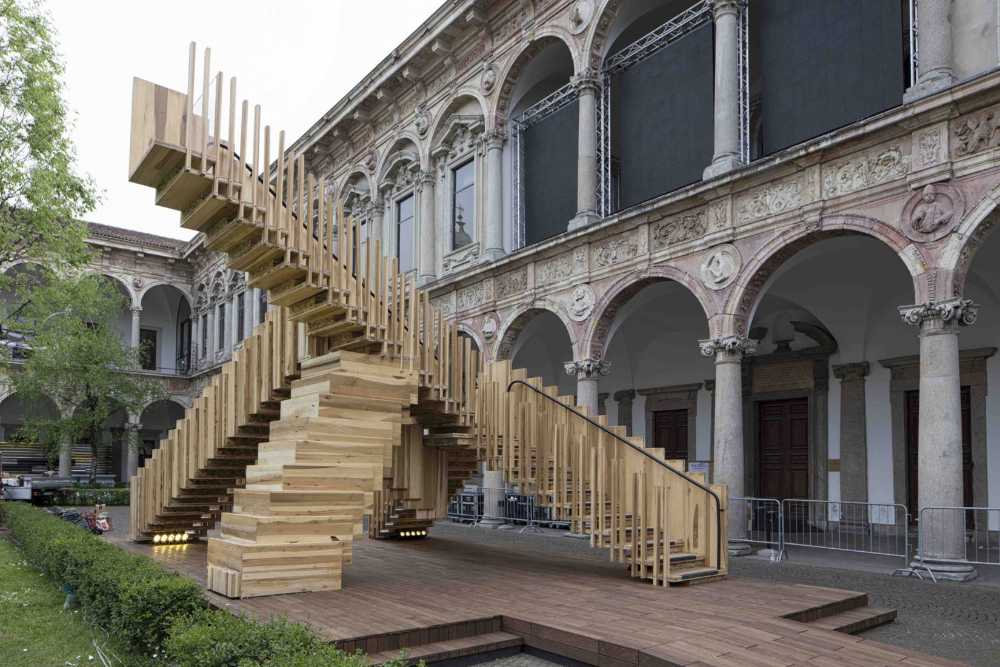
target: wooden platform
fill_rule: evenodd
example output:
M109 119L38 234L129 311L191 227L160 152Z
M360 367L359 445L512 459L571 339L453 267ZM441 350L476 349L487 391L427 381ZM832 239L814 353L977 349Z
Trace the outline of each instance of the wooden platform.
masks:
M773 585L732 577L710 585L665 589L622 577L621 565L558 553L529 553L521 544L510 547L485 546L474 541L474 536L449 527L430 539L410 542L361 540L355 541L355 564L344 572L344 590L233 600L208 594L219 607L263 617L279 615L310 625L323 636L350 650L360 648L382 660L406 646L410 655L433 659L465 655L480 649L516 646L510 634L521 638L521 644L604 667L658 667L668 665L802 665L844 667L859 665L952 665L961 664L831 630L845 613L855 621L864 615L868 597L864 593L799 585ZM121 541L121 546L150 556L204 584L206 555L204 544L158 547ZM887 610L871 610L881 616Z

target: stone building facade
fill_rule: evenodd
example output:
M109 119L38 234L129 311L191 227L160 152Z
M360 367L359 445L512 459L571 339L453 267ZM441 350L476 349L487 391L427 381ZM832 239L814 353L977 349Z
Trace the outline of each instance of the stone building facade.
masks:
M128 307L120 315L119 328L122 339L134 347L143 343L150 352L142 359L142 372L161 383L166 396L133 415L120 411L109 417L98 467L104 475L124 483L140 463L200 393L208 378L239 349L243 340L263 318L267 308L266 296L259 290L246 287L245 274L227 269L224 256L204 250L201 236L187 242L91 222L87 241L92 258L87 271L110 278L121 292ZM11 439L24 421L26 407L10 387L0 383L0 442ZM142 447L138 450L127 448L126 431L136 430ZM63 410L52 401L41 408L58 415ZM64 455L60 471L67 475L71 464ZM22 264L5 268L6 272L25 269Z
M485 359L509 359L673 456L704 463L733 496L797 497L904 505L912 515L923 506L1000 505L1000 422L998 341L1000 334L1000 239L991 236L999 190L1000 90L996 0L861 3L766 0L528 0L447 2L292 145L377 240L431 291L434 302L472 338ZM469 178L474 184L472 197L458 194Z
M989 390L1000 382L1000 237L991 234L1000 197L1000 5L997 0L837 0L453 0L446 2L289 147L362 224L362 239L399 258L488 360L509 359L673 457L702 463L732 495L898 504L914 515L921 506L1000 506L1000 392ZM189 251L189 297L209 366L218 361L220 304L234 288L223 271L198 263L197 241Z

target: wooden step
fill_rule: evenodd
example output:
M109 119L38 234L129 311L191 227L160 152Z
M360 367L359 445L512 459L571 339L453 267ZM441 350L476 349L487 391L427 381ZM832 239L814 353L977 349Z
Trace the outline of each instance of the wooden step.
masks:
M404 653L408 664L415 664L421 661L429 663L466 657L511 648L523 646L523 640L521 636L505 632L493 632L473 636L412 646L400 650L386 651L368 656L369 665L376 666L400 658Z
M814 627L849 634L856 634L883 625L894 622L897 615L897 610L884 608L860 607L821 618L809 623L810 627Z

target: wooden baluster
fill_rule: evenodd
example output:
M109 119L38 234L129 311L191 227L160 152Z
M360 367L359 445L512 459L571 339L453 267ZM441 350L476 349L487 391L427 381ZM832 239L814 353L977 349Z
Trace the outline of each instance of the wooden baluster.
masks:
M194 113L193 109L196 61L196 44L193 40L189 46L189 61L188 74L187 93L185 101L186 109L184 135L185 157L185 162L184 167L186 171L192 170L192 149L194 138L193 132L194 120Z
M298 253L297 260L297 266L301 267L305 266L305 257L308 253L308 243L311 236L311 191L306 188L307 180L305 176L305 164L304 155L300 154L296 160L298 175L298 190L299 194L297 212L298 224L294 224L295 232L295 247ZM292 224L291 215L288 221Z
M250 196L251 202L252 215L251 219L254 225L260 224L258 210L260 206L258 193L260 137L261 123L261 109L260 105L255 105L254 110L253 145L252 164L250 176L251 190ZM264 240L267 240L265 232Z
M291 179L288 178L291 167L285 156L285 134L283 130L278 132L277 172L276 177L275 192L272 205L274 209L272 220L276 230L275 239L277 245L287 248L287 235L285 195L285 189L291 189ZM266 174L266 189L269 193L270 174ZM269 169L269 163L265 165L265 169Z
M212 171L213 176L212 195L219 195L219 180L221 168L221 160L223 159L221 143L222 101L223 85L221 71L216 77L215 90L215 105L213 121L215 152L215 158Z
M263 133L264 140L263 155L263 169L260 175L262 180L261 188L262 192L261 196L263 200L258 204L264 208L264 224L265 230L263 238L265 243L270 242L270 230L274 227L272 199L270 195L269 175L270 155L270 125L265 125ZM255 180L255 189L256 191L257 185Z
M241 107L240 138L238 160L233 159L234 167L237 171L236 178L232 180L239 182L239 195L238 199L240 203L238 217L243 217L243 206L246 201L246 190L247 174L246 166L247 156L246 152L248 125L249 102L244 100Z
M209 117L210 77L210 63L211 49L206 47L204 58L202 101L202 133L200 170L202 174L207 174L208 155Z

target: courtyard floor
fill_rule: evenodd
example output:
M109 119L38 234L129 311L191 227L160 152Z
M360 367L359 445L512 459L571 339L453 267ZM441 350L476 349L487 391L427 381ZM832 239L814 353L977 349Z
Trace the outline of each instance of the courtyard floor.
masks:
M434 528L432 539L409 542L359 540L355 545L354 562L345 569L343 591L266 597L238 601L210 595L217 605L263 617L278 615L308 624L330 640L339 642L503 615L506 627L535 634L534 647L614 667L674 664L748 665L787 665L954 664L929 658L930 654L977 665L1000 665L1000 596L995 588L966 584L934 584L863 571L788 562L776 564L750 558L731 560L731 577L711 584L665 590L631 580L600 551L561 533L528 534L489 530L442 522ZM870 606L896 608L899 612L896 622L854 637L781 617L835 606L858 596L850 591L867 592ZM127 521L124 514L114 522L120 529L109 538L128 549L144 553L203 583L205 574L204 544L160 547L131 544L122 533Z

